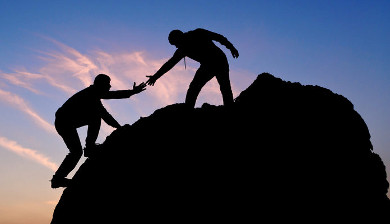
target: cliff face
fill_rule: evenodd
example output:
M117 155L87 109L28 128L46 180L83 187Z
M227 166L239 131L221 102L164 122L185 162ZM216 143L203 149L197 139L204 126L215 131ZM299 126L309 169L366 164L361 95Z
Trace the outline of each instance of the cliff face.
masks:
M304 86L298 83L286 82L264 72L244 91L236 99L233 108L204 104L202 108L190 109L183 104L174 104L158 110L148 117L142 118L113 132L102 145L100 151L82 165L74 177L71 185L65 190L54 212L52 223L113 223L117 220L124 222L148 222L153 221L188 222L195 221L207 222L236 221L244 224L246 220L301 221L313 222L327 220L358 220L369 219L373 221L388 218L390 203L386 195L388 188L384 164L378 155L373 152L369 131L364 121L347 99L324 88L316 86Z

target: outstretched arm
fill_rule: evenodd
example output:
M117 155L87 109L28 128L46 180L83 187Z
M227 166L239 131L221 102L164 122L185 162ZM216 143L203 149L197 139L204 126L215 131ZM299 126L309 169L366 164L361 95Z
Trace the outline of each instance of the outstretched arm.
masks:
M145 76L149 78L149 79L150 80L146 81L146 84L153 86L156 81L167 72L173 68L184 56L184 55L179 48L170 59L158 70L155 74L151 76Z
M102 112L101 116L104 121L109 125L115 128L118 128L122 126L112 117L112 115L103 107L101 112Z
M132 90L124 90L110 91L103 95L102 99L119 99L128 98L133 95L136 94L137 94L145 90L146 84L143 82L137 86L135 82L134 82Z
M118 128L122 126L112 117L112 116L104 107L100 101L100 105L98 110L100 115L100 117L95 120L88 125L87 135L86 140L86 148L95 146L96 141L98 136L101 125L101 119L102 119L109 125L115 128Z
M228 49L231 51L233 57L236 58L239 56L238 50L234 47L232 43L225 37L224 36L214 32L203 29L197 29L200 30L210 37L211 39L216 41L223 45Z

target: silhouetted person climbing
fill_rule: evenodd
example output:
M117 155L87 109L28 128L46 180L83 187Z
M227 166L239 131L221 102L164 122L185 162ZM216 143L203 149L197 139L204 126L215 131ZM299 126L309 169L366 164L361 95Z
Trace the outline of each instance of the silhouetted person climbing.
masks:
M58 169L55 173L51 181L51 188L65 187L68 185L70 180L65 177L75 168L83 153L82 146L76 129L83 126L88 125L88 128L86 140L86 149L94 147L99 132L102 119L109 125L115 128L122 127L108 112L101 103L101 99L119 99L128 98L133 95L141 92L145 90L146 84L142 83L137 86L135 82L132 90L109 91L111 87L110 82L110 77L104 74L100 74L95 77L94 84L78 92L68 99L56 112L55 127L58 133L63 139L70 152L67 155Z
M179 30L175 30L171 31L168 38L171 45L177 46L177 49L171 58L152 76L146 76L150 78L146 83L153 86L157 79L159 78L175 66L180 60L186 56L200 63L200 66L191 82L186 96L185 103L190 106L194 107L199 93L205 84L215 76L220 86L224 104L228 106L233 104L233 97L229 77L229 65L226 56L223 51L214 44L213 41L217 41L231 51L233 57L237 58L239 54L236 48L224 36L207 30L198 28L198 29L184 33Z

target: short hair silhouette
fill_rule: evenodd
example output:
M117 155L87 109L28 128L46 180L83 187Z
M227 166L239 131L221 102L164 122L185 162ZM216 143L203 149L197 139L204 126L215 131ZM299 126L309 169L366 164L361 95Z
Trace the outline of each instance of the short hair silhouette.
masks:
M108 75L104 74L99 74L95 77L94 81L94 85L101 85L107 83L108 83L112 80L111 79Z
M183 32L180 30L174 30L170 32L168 38L170 44L172 45L176 45L179 41L182 36L183 36Z

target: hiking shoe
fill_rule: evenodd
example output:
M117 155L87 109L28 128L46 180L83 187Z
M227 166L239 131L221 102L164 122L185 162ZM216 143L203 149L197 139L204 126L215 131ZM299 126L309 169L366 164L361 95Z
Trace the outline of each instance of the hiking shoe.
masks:
M54 188L64 187L68 187L68 186L70 183L71 179L68 179L64 177L54 177L54 175L51 181L51 187Z

